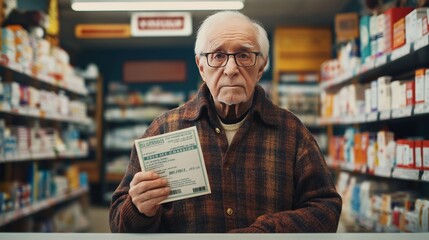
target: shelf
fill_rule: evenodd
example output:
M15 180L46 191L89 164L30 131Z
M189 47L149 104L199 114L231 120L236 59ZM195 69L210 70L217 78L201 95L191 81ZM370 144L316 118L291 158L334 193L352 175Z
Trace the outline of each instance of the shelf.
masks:
M82 195L88 192L88 187L83 187L83 188L64 194L54 197L45 200L39 201L29 206L9 212L4 213L0 214L0 226L3 226L16 220L23 217L28 216L35 213L51 207L53 206L72 199Z
M92 121L89 117L76 117L66 116L58 114L50 114L38 109L34 109L26 107L12 108L10 106L3 104L2 106L0 103L0 113L7 114L12 116L16 116L32 118L40 119L44 120L48 120L73 123L85 125L90 125Z
M405 180L419 181L424 182L429 182L429 171L416 169L396 167L392 168L377 168L369 172L366 166L364 165L357 166L352 163L341 161L335 161L329 160L329 157L325 157L326 161L328 165L331 169L340 169L338 170L370 176L381 177L390 179Z
M394 76L415 69L422 67L426 67L429 63L429 49L428 42L429 36L426 36L410 45L406 45L393 51L389 54L380 56L362 65L361 69L354 71L356 72L344 73L343 75L331 80L325 81L321 83L321 88L325 90L335 89L342 86L350 83L356 79L361 83L369 82L381 76L388 74Z
M53 150L52 152L38 153L33 153L17 154L17 156L13 157L4 158L0 157L0 165L1 163L14 162L35 161L46 160L55 160L75 158L84 158L88 156L88 152L82 152L68 151L59 153L55 153Z
M55 80L46 76L47 77L42 77L32 76L31 74L23 73L17 70L13 69L13 66L0 65L0 73L5 74L9 71L12 75L14 81L25 84L33 86L39 86L44 89L53 90L58 90L60 89L65 91L66 93L75 95L84 96L88 95L87 89L75 89L69 86L65 86L63 82Z
M111 108L116 108L125 109L139 107L139 108L150 107L164 107L169 109L174 108L175 108L181 105L181 103L177 102L143 102L141 103L122 103L124 104L116 103L112 103L106 104L106 108L110 109Z
M362 230L368 232L389 233L399 233L400 231L398 227L394 225L386 226L384 226L379 223L379 219L374 216L373 217L375 218L370 218L361 214L352 213L356 223L362 228L364 229Z
M104 112L104 119L106 122L119 123L140 122L147 123L152 121L153 119L169 110L169 108L163 107L149 106L144 107L134 107L120 108L116 107L107 109Z
M429 104L418 104L413 106L409 106L402 108L379 112L373 112L368 114L364 114L353 116L336 117L328 118L318 118L318 124L325 125L334 124L343 125L368 123L380 121L391 120L395 119L415 117L423 115L429 113Z

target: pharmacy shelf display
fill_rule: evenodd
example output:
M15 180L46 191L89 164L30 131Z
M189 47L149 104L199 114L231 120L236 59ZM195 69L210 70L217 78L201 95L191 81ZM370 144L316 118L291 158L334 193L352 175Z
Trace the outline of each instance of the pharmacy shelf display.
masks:
M130 153L135 140L142 136L154 118L171 109L177 107L184 102L184 93L165 91L158 87L153 88L144 93L139 91L129 90L127 85L111 83L105 101L105 109L103 119L103 129L105 129L103 141L103 156L105 156L103 170L103 202L110 202L112 192L117 186L122 179L129 161ZM111 89L113 85L115 89Z
M335 126L341 126L345 127L353 125L357 125L361 128L365 128L365 126L380 126L379 129L388 125L392 125L397 126L407 120L415 126L406 126L407 129L417 128L417 125L423 125L429 116L429 103L422 101L416 101L416 94L419 89L424 90L424 87L416 84L418 76L418 72L422 72L429 63L429 55L428 36L426 36L412 44L406 45L399 49L395 50L390 54L376 58L372 61L366 62L359 72L355 74L346 74L335 79L321 83L321 88L327 93L334 93L338 94L343 89L352 86L353 95L357 98L350 102L345 101L351 105L359 100L362 101L368 101L362 92L366 91L371 93L371 84L381 86L380 82L388 79L388 83L401 82L394 79L402 79L402 76L406 76L408 83L403 82L404 88L406 83L411 87L407 88L410 100L404 99L406 102L398 107L378 110L376 106L368 110L368 102L364 103L366 112L349 111L350 114L339 114L342 116L327 117L323 117L318 120L320 125ZM429 170L429 166L423 165L423 152L421 158L422 163L417 163L416 172L421 171L424 173L418 175L419 177L428 175L422 170ZM392 99L399 99L398 92L392 92ZM419 132L424 135L426 131L421 131L423 127L420 126ZM429 138L428 134L419 137L424 139ZM347 169L356 168L349 165L344 167ZM363 99L357 99L359 94ZM415 134L411 130L409 134ZM391 76L400 76L398 77L389 77ZM411 135L408 137L416 137ZM361 87L366 84L367 86ZM391 75L388 77L384 76Z
M427 222L423 223L419 219L427 213L421 209L426 209L429 185L429 128L427 124L429 117L429 95L425 100L425 84L429 84L428 68L429 64L429 36L427 35L411 43L394 50L389 54L369 58L358 68L321 83L322 116L317 123L329 127L329 150L326 159L329 166L337 172L337 186L343 197L344 207L343 219L352 227L352 231L403 232L415 232L428 231Z
M0 227L24 217L29 216L36 213L50 208L54 206L62 203L76 198L88 193L88 187L82 187L82 188L69 192L63 193L53 197L43 200L39 201L35 203L16 210L7 212L0 215Z
M41 229L34 229L22 228L23 222L37 222L36 218L44 215L45 221L38 222L38 227L51 226L57 210L71 205L75 208L81 208L77 203L88 194L87 174L80 171L74 162L84 160L88 155L88 146L87 139L81 139L81 133L94 121L87 116L86 106L80 99L87 96L87 91L79 81L78 76L72 76L71 81L60 81L55 78L43 76L34 76L31 72L27 72L14 65L2 64L0 68L1 79L0 84L0 209L0 231L7 231L11 229L22 231L36 231ZM76 230L85 229L81 224ZM46 211L51 213L47 215Z
M125 106L111 104L106 106L106 110L104 113L104 123L106 131L104 135L104 154L107 158L106 175L106 182L111 182L113 185L119 183L124 173L129 160L129 156L134 140L142 136L154 118L170 109L178 106L178 104L148 103L143 104L132 104Z
M88 90L88 93L83 100L87 106L88 113L88 117L92 120L91 123L86 131L82 133L82 137L89 140L88 154L87 161L83 161L78 163L80 169L83 171L88 173L88 180L92 188L91 194L92 200L96 201L96 197L100 195L94 189L100 189L101 177L102 177L103 155L103 115L104 107L103 103L104 99L103 82L103 78L101 74L94 76L87 76L87 74L83 74L85 77L85 85Z
M319 124L318 119L320 112L320 97L321 89L318 84L319 78L318 73L285 73L281 74L279 81L277 84L278 105L282 108L286 109L294 113L311 132L317 141L322 152L325 154L327 150L327 141L326 126Z

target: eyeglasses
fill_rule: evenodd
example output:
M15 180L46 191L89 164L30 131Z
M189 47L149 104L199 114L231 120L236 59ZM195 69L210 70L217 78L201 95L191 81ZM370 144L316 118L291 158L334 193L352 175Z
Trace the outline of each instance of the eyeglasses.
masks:
M244 67L251 67L255 65L256 63L257 56L261 55L261 53L259 52L244 52L232 53L214 52L210 52L208 53L202 53L199 55L204 56L205 56L207 60L207 64L211 67L216 68L224 67L226 66L231 55L234 56L235 64L236 62L237 66Z

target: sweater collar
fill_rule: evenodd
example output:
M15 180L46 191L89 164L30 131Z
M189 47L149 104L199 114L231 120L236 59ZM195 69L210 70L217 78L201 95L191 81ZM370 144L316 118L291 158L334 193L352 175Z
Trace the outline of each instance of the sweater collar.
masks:
M253 104L251 108L248 113L250 115L255 115L255 117L261 119L265 124L274 126L279 124L279 119L274 117L273 114L278 108L265 96L265 92L263 88L258 84L255 88L255 93ZM203 113L207 111L208 112L215 111L210 99L211 99L210 91L204 82L200 87L195 97L190 100L185 106L184 115L184 120L194 121L202 117Z

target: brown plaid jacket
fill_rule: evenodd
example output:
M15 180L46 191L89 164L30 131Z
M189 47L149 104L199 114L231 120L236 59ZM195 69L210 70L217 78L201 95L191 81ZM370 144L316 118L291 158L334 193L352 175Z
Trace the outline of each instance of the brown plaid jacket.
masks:
M123 180L113 194L110 211L110 225L112 232L187 232L191 233L204 232L220 233L227 232L279 233L284 232L335 232L337 228L342 204L341 198L336 191L332 178L317 144L311 134L293 113L276 106L265 97L265 92L260 86L256 87L253 107L245 121L238 131L229 148L226 136L223 132L218 133L214 130L221 127L215 112L207 86L203 83L198 92L197 96L183 105L156 118L142 137L148 137L193 126L197 127L211 188L211 194L163 204L155 217L146 217L137 210L128 194L130 183L134 174L141 171L135 147L131 153L131 159Z

